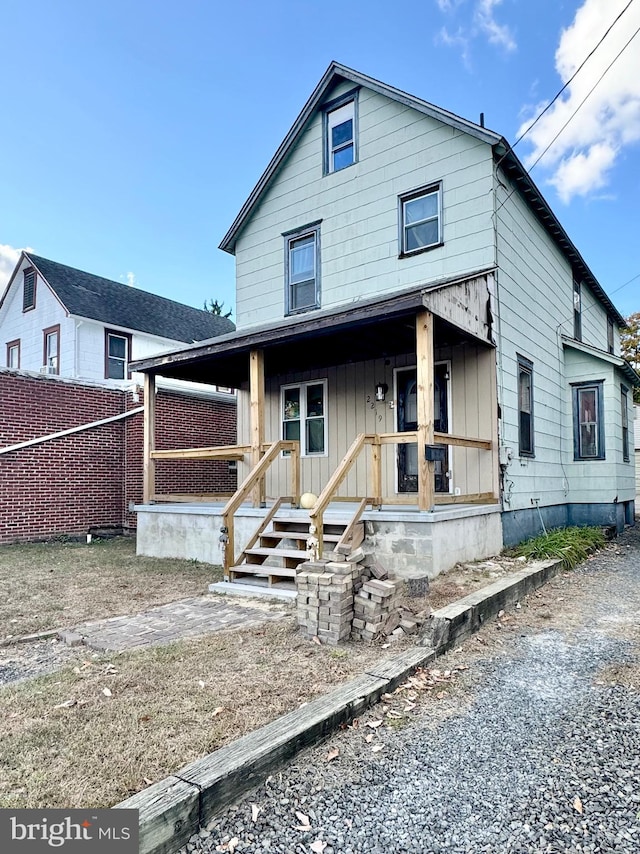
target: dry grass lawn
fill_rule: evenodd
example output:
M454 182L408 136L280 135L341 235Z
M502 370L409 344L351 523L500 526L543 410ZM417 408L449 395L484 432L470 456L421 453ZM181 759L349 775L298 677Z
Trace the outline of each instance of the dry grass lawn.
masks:
M0 807L108 807L193 761L358 674L387 653L379 644L351 643L330 649L300 637L292 614L280 621L257 628L224 632L175 644L101 657L81 648L75 661L54 673L0 689ZM0 602L1 633L16 635L126 613L203 592L216 575L215 568L191 562L137 558L132 540L114 540L91 545L55 544L0 548L0 584L7 593ZM486 584L513 567L487 562L468 568L458 568L433 582L430 597L403 601L417 611L429 605L434 609ZM394 642L394 650L413 644L413 637Z
M135 554L135 538L117 538L89 544L59 543L12 545L0 547L0 627L0 639L69 626L88 620L132 613L181 598L206 593L208 584L222 579L221 568L192 561L140 557Z

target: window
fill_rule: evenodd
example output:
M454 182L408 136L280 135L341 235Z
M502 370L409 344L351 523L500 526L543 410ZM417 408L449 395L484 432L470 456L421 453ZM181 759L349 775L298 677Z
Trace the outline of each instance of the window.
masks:
M23 291L23 312L35 308L36 288L36 274L34 268L31 267L24 270Z
M534 457L533 407L533 363L522 356L518 356L518 400L519 422L519 447L520 455Z
M300 452L302 456L325 455L327 446L326 427L326 380L321 380L306 383L282 387L281 393L282 407L282 438L286 440L300 441Z
M320 304L319 291L319 278L320 230L319 225L315 224L306 228L285 236L286 268L286 313L292 314L318 308Z
M610 354L614 354L614 325L613 320L609 315L607 318L607 349Z
M628 463L630 459L629 446L628 396L628 390L625 386L621 386L621 415L622 437L622 442L623 460Z
M582 311L581 288L580 282L574 280L573 287L574 317L574 338L580 342L582 339Z
M357 93L351 92L333 102L325 107L324 118L324 174L331 173L339 171L352 165L357 161Z
M127 334L108 330L105 330L105 378L124 380L123 379L130 378L130 374L127 369L128 363L131 359L131 336Z
M43 352L43 366L46 373L55 374L59 374L60 340L60 327L57 325L43 330L44 343Z
M16 339L7 343L6 348L6 364L8 368L16 369L20 369L20 340Z
M574 449L574 460L605 460L604 424L603 407L603 381L573 384Z
M441 185L437 184L399 197L400 235L400 256L417 253L442 244L441 223Z

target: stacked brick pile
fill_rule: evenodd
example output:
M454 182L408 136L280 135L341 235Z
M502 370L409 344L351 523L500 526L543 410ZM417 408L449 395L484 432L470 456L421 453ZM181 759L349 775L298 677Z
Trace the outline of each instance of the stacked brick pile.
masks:
M316 637L330 646L350 637L354 613L353 606L353 572L357 564L342 562L337 564L324 561L315 561L302 564L296 576L298 618L298 622L304 634L309 638Z
M397 607L397 601L399 593L399 584L386 580L371 579L364 582L355 597L354 606L354 616L352 632L354 639L373 640L378 634L389 634L400 625L400 620ZM391 622L394 622L393 628L389 627Z

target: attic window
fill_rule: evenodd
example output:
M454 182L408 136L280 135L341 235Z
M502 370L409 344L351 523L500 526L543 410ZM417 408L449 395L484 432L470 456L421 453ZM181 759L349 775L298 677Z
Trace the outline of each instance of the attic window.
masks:
M36 275L34 267L31 267L24 270L23 291L23 311L27 311L35 308L36 284Z
M113 331L105 330L105 378L120 380L130 378L130 374L128 371L128 363L131 359L131 336L124 333L120 333Z
M324 119L324 170L325 174L339 171L353 165L357 160L357 92L351 92L325 106Z

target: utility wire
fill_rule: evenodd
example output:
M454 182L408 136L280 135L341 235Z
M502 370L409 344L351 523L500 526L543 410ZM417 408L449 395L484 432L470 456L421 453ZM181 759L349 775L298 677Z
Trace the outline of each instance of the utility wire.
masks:
M616 24L633 3L633 0L629 0L627 4L621 11L608 28L594 47L578 67L553 98L535 119L523 132L516 140L511 147L512 149L527 135L573 81L577 75L592 56ZM506 155L506 154L497 163L498 167Z

